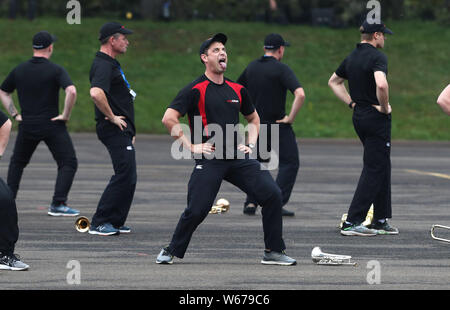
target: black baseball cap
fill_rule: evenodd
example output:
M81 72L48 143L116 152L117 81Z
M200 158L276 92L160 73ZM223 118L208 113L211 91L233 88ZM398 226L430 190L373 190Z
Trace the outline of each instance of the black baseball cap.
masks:
M117 33L120 33L125 35L134 33L133 32L133 31L124 27L123 25L117 22L108 22L101 27L99 35L99 40L101 41L106 38Z
M212 43L217 42L219 42L225 45L227 41L227 37L225 34L221 33L217 33L212 37L203 42L200 47L199 53L200 55L205 54L206 51Z
M361 26L361 33L371 33L380 32L393 35L393 31L386 27L386 26L381 20L380 23L369 23L367 20L367 18Z
M290 46L289 42L286 42L280 34L272 33L268 35L267 35L264 41L264 48L267 49L277 49L282 46Z
M42 49L46 48L51 45L51 44L57 40L58 39L47 31L39 31L41 32L36 33L33 38L32 43L34 49Z

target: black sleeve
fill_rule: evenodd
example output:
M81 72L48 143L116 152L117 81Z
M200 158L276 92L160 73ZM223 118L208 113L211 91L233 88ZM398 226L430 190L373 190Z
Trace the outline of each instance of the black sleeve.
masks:
M241 104L240 112L245 116L252 114L255 110L255 109L251 101L251 99L246 88L243 87L240 92L241 94L242 101Z
M112 65L104 61L95 64L91 71L91 88L96 87L103 89L104 91L108 93L110 91L112 71Z
M8 119L8 118L1 110L0 113L0 129Z
M346 70L347 57L341 64L337 70L335 71L336 75L337 75L342 78L347 79L348 79L348 76Z
M58 77L57 76L57 81L61 88L65 89L69 86L74 84L73 83L68 74L66 70L62 67L60 67L60 71Z
M294 72L286 65L285 64L283 71L281 79L284 87L292 92L294 92L296 89L301 87L301 85L298 80Z
M169 106L169 108L175 109L176 110L183 116L188 112L193 110L195 105L195 103L198 99L200 94L198 90L196 89L192 89L191 85L189 85L181 90Z
M388 61L386 55L380 52L374 60L372 70L373 68L373 72L380 71L384 72L387 76L388 72Z
M249 86L248 85L247 83L247 79L246 75L247 69L245 69L242 73L237 80L237 84L238 83L244 86L245 87Z
M13 70L7 77L4 81L0 87L0 89L8 93L13 93L16 88L15 74L15 70Z

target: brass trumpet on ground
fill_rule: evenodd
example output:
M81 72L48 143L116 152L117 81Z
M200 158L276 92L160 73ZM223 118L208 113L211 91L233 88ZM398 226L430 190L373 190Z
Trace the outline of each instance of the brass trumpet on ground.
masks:
M431 236L433 239L441 241L450 243L450 239L440 238L441 237L436 237L434 233L435 229L438 228L449 230L450 230L450 227L436 224L432 226L431 231Z
M229 210L230 206L230 204L228 200L223 198L219 198L221 199L218 199L215 205L213 205L209 213L212 214L218 214L225 213Z
M83 216L78 218L77 218L75 222L75 227L78 232L82 232L83 233L88 231L90 227L90 222L88 218Z
M330 254L322 252L320 248L321 247L316 247L312 250L311 257L313 262L319 265L334 265L332 266L344 265L357 266L357 263L351 261L352 256L344 255Z

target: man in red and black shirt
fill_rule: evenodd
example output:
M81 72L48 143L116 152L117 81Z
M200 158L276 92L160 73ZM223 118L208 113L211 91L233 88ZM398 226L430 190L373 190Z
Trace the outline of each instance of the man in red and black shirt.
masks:
M162 121L172 135L194 154L196 164L188 185L188 205L181 216L169 246L161 250L156 262L160 264L171 264L174 256L183 258L193 233L209 212L223 180L228 181L242 190L255 196L262 209L265 249L262 264L293 265L297 262L284 253L285 245L282 237L281 192L268 171L262 169L259 161L249 158L258 136L259 128L259 117L252 104L249 95L244 87L225 78L224 74L227 66L227 53L225 47L227 37L220 33L202 43L200 50L200 58L206 69L205 74L182 89L166 111ZM240 144L233 129L239 124L239 113L243 114L248 123L248 145ZM181 128L179 119L187 113L189 119L192 139L187 138Z

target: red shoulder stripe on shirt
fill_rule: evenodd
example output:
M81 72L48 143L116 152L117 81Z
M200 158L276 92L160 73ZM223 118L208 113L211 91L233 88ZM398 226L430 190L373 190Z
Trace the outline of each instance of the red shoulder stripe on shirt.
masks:
M204 125L206 135L209 136L208 129L208 124L206 116L205 102L205 98L206 90L210 82L206 79L205 81L195 85L193 88L199 90L200 94L198 105L199 112L202 119L203 127Z

